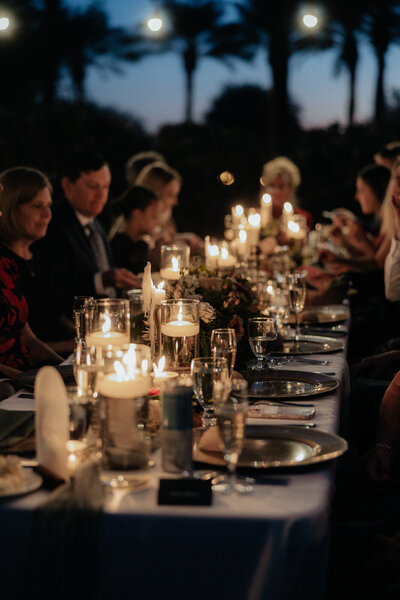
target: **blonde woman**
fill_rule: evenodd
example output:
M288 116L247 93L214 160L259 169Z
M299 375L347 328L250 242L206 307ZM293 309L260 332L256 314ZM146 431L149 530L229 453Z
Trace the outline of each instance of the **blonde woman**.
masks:
M302 214L306 217L308 227L312 228L312 217L310 213L298 207L297 190L301 182L300 170L291 160L284 156L280 156L264 164L261 180L262 188L262 193L270 193L272 200L272 213L274 219L278 219L282 216L283 208L286 201L292 204L295 214Z

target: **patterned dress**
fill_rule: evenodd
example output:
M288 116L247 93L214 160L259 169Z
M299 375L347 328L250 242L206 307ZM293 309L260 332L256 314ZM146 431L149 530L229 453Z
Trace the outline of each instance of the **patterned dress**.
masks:
M29 350L21 340L21 332L28 319L28 305L22 290L20 274L15 256L13 252L0 244L0 363L22 370L30 368L32 364Z

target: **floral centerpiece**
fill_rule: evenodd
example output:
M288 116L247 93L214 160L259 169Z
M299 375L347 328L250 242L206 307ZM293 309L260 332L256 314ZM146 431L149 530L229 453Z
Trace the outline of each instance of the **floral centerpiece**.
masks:
M198 262L191 265L189 274L181 276L178 280L168 282L165 288L167 298L191 298L200 300L200 353L204 356L210 355L210 341L211 331L216 328L231 328L235 330L238 344L236 368L243 368L245 360L249 357L249 350L245 328L245 320L257 311L257 305L248 280L232 271L217 275L206 268L204 264Z

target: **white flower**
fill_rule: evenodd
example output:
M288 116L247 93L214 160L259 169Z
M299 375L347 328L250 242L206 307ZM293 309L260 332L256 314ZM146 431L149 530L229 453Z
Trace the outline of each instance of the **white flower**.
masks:
M199 312L200 318L203 322L207 324L212 322L215 318L216 314L216 312L212 305L206 302L201 302L199 306Z

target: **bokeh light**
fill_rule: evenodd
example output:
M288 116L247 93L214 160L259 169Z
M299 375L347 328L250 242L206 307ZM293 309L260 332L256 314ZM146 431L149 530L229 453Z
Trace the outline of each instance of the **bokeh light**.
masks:
M10 22L8 18L6 17L0 17L0 31L4 31L8 29L10 24Z
M159 17L151 17L147 22L147 27L153 32L158 32L162 29L163 25L163 20Z
M318 23L318 17L312 14L305 14L303 17L303 23L305 27L310 28L314 28Z
M229 186L233 184L235 180L234 176L231 172L227 171L220 172L219 179L223 185Z

